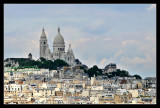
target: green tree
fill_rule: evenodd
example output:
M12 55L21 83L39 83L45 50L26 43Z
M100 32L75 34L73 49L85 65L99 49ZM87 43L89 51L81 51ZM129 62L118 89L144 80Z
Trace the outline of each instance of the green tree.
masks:
M135 79L142 79L142 77L136 74L132 76L135 77L137 78Z
M118 70L114 73L113 74L117 76L124 77L128 77L129 76L129 72L128 72L124 70L116 69Z
M95 74L95 76L100 75L102 75L102 70L97 67L99 66L95 65L93 67L89 68L87 72L89 76L89 77L93 77Z
M80 69L83 69L85 74L86 73L89 72L84 68L86 67L80 66Z
M43 62L47 61L46 60L45 58L41 57L40 56L40 60Z
M58 59L54 61L54 65L58 67L69 66L64 60Z
M50 60L46 60L46 59L41 57L41 59L40 57L41 61L30 60L20 59L16 59L16 63L18 60L19 64L19 68L22 68L22 66L29 66L27 67L33 66L37 66L39 68L43 68L53 70L57 70L57 67L69 66L65 61L58 59L54 61L54 62Z

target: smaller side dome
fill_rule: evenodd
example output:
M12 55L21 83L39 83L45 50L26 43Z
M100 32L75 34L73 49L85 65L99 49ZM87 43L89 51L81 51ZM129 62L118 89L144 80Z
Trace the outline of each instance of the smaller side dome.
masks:
M29 52L29 56L32 56L31 52L30 54Z
M32 55L33 54L29 53L28 58L32 59Z
M73 54L73 51L71 47L71 44L69 44L68 54L69 52L69 54Z

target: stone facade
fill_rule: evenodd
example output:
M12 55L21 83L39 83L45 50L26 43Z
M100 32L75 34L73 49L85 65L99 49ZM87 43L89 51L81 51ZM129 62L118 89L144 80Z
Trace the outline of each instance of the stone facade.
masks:
M71 49L71 44L69 44L69 48L67 52L65 52L65 44L63 36L60 33L60 29L58 26L58 33L55 37L53 41L53 52L52 54L49 48L48 42L45 32L44 28L43 27L42 33L40 39L40 57L42 57L48 60L52 60L53 61L57 59L60 59L65 61L71 66L75 66L75 59L72 48Z

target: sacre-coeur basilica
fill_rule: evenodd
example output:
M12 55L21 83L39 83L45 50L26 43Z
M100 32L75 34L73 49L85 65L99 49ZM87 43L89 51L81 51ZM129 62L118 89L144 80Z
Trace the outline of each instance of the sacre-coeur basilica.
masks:
M46 59L46 60L50 60L53 61L57 59L60 59L65 61L66 62L71 66L75 66L75 59L74 54L71 47L71 44L69 44L69 49L68 49L66 53L65 51L65 42L63 37L60 32L60 27L58 27L58 32L56 36L54 37L53 42L53 52L50 51L48 43L47 36L46 36L44 28L42 29L42 33L40 37L40 57L42 57Z

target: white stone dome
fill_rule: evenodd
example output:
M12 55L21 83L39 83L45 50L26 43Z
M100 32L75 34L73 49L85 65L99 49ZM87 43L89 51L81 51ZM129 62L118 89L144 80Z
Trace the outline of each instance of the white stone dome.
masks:
M72 47L71 49L71 44L69 44L68 54L73 55L74 55L73 52Z
M64 39L62 35L60 33L60 28L58 26L58 33L55 37L53 42L54 44L59 43L57 44L61 43L59 44L64 44Z

